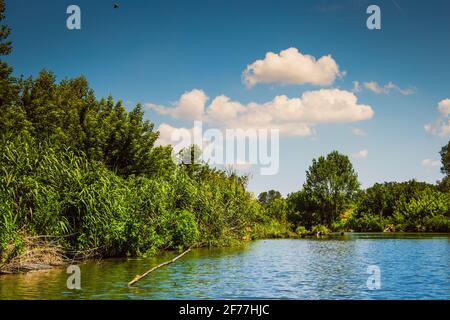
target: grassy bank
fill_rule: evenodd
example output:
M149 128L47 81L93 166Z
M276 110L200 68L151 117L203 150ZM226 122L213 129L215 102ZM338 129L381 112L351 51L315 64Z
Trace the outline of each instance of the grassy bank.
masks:
M139 176L120 177L99 162L92 162L68 149L55 148L49 143L37 141L32 137L18 136L2 140L0 157L1 171L0 205L2 216L0 223L0 251L3 263L25 250L24 237L47 235L66 252L72 252L78 255L94 251L100 257L125 256L145 256L169 249L182 249L195 243L206 245L225 245L251 237L252 231L260 213L258 203L245 188L246 178L213 169L203 165L196 167L194 172L188 167L180 166L168 177L151 178Z

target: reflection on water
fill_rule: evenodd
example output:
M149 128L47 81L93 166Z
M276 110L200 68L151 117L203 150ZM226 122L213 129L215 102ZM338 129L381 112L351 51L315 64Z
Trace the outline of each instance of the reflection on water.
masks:
M255 241L239 248L213 249L196 249L175 263L158 270L139 282L134 288L128 288L127 283L137 274L141 274L157 264L172 258L174 253L167 253L151 259L119 259L81 264L81 291L69 291L66 286L67 275L64 268L28 274L0 276L0 299L450 299L450 235L412 234L347 234L326 239L274 240ZM378 265L381 270L381 289L370 291L366 285L368 275L366 271L368 265Z

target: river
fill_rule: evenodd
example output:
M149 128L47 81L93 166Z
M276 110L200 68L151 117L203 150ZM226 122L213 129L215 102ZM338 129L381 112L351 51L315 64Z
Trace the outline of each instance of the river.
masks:
M450 234L370 234L356 233L322 239L275 240L261 240L248 243L238 248L206 249L196 249L175 263L155 271L131 288L126 287L129 281L157 264L172 258L174 254L168 253L149 259L111 259L80 264L81 276L81 290L68 290L66 283L68 275L65 268L25 274L0 276L0 299L450 299ZM370 290L367 283L369 277L380 286ZM374 272L369 275L368 268Z

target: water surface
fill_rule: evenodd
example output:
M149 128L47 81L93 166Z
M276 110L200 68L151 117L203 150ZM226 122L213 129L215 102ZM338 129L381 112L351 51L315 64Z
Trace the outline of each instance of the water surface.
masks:
M66 284L68 276L65 269L60 269L17 275L0 276L0 299L450 299L450 234L347 234L326 239L272 240L255 241L238 248L214 249L196 249L175 263L154 272L131 288L126 285L137 274L141 274L157 264L172 258L175 254L169 253L150 259L115 259L81 264L81 291L68 290ZM381 273L381 289L369 290L367 286L367 268L371 265L379 266Z

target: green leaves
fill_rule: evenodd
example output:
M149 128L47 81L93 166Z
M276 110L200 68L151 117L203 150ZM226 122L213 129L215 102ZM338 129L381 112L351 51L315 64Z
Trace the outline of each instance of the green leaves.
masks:
M11 46L11 42L7 41L7 39L10 33L10 29L6 26L2 25L0 27L0 55L7 55L11 52L12 48ZM4 0L0 0L0 22L5 19L5 7Z
M18 80L11 76L11 70L3 61L0 65L0 72L2 76L0 84L0 118L2 125L0 129L0 134L19 134L28 133L42 141L51 141L53 146L63 148L70 147L79 154L86 155L89 160L102 162L112 170L124 177L132 175L145 175L154 176L166 172L173 173L175 167L171 155L171 149L162 147L153 148L159 133L154 131L154 125L144 118L144 112L141 105L137 105L133 110L127 111L120 101L115 103L112 96L97 101L92 90L84 77L63 80L57 84L54 73L45 70L41 71L36 80L30 77L24 81Z
M396 231L434 231L439 230L443 231L447 230L446 225L450 223L450 194L446 192L441 192L437 186L421 183L413 180L402 183L395 183L395 182L380 184L376 184L361 194L354 217L349 222L350 228L360 231L382 231L389 225L393 226Z
M340 154L335 150L326 157L321 157L314 159L312 164L306 173L306 181L303 187L305 193L304 197L308 203L305 207L306 211L315 211L318 220L314 221L310 221L314 224L321 224L330 225L337 219L340 214L352 204L359 190L360 185L356 174L350 161L347 156Z
M198 242L218 245L241 239L246 235L256 218L258 208L256 200L245 190L239 177L201 165L200 173L193 178L181 167L161 176L135 175L124 178L109 170L103 163L90 160L84 155L48 141L40 142L35 138L26 135L12 136L4 135L0 142L0 218L0 239L4 239L0 246L0 251L16 240L21 240L22 233L30 235L49 235L57 238L62 246L71 252L84 252L88 250L101 256L146 255L154 254L163 249L181 249Z

